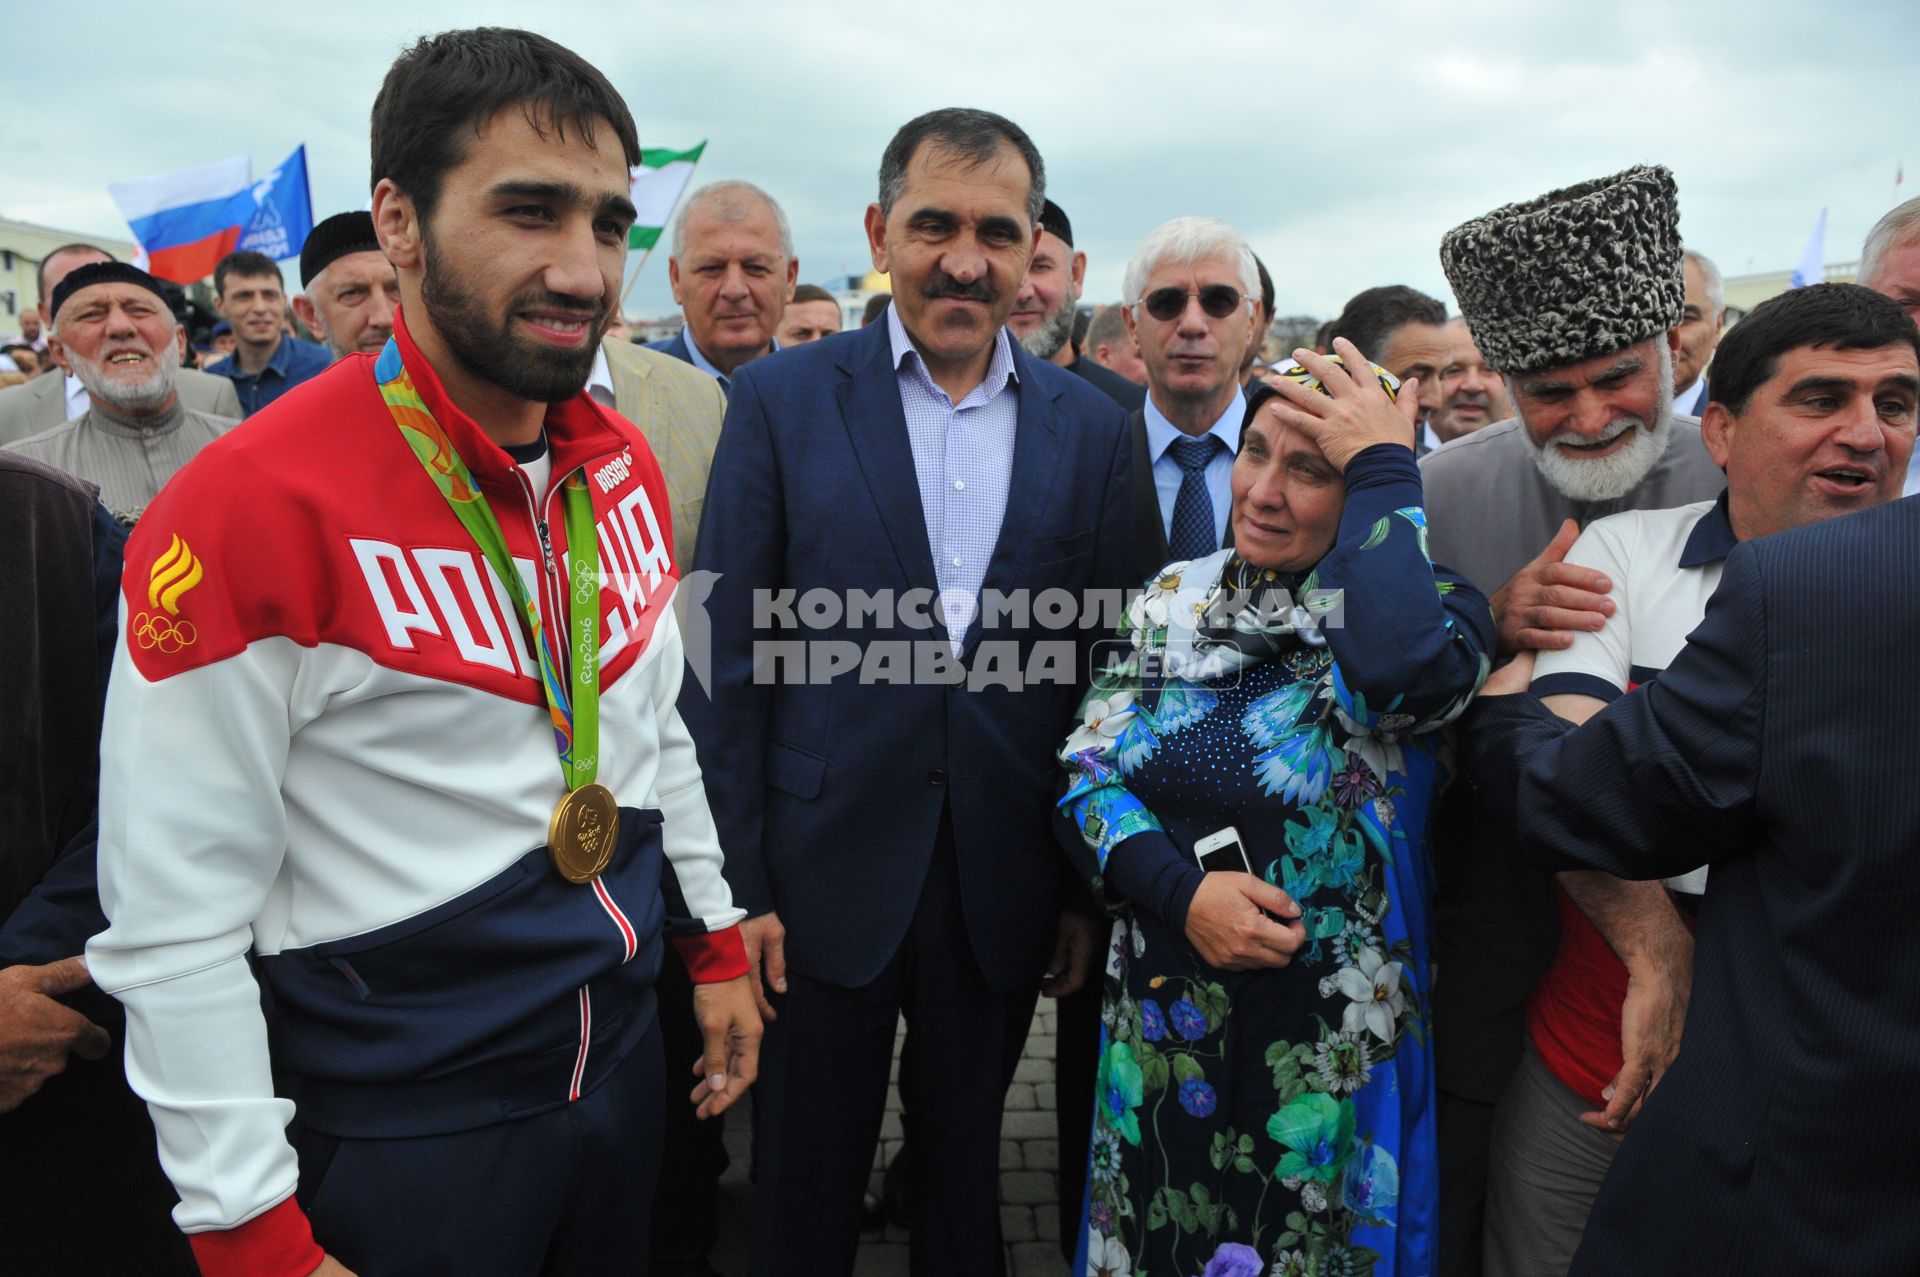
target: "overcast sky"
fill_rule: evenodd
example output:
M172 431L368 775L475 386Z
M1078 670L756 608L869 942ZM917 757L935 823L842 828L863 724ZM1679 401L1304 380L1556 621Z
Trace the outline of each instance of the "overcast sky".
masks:
M1279 312L1331 316L1359 288L1400 281L1447 297L1436 248L1446 228L1495 206L1646 161L1670 165L1680 186L1683 237L1734 274L1793 266L1823 204L1830 209L1826 259L1852 260L1868 227L1893 201L1896 164L1914 172L1898 195L1920 194L1920 110L1914 97L1920 9L1912 0L1576 3L1232 0L1005 5L768 0L626 3L348 0L228 9L94 1L81 10L41 3L8 12L7 142L0 154L0 215L124 238L106 183L249 153L257 176L306 142L317 218L367 201L367 111L390 60L417 35L459 25L528 23L593 60L626 96L647 147L710 143L695 181L742 177L765 186L789 211L805 281L868 268L861 222L883 145L899 123L930 107L971 104L1004 112L1031 133L1089 262L1088 301L1115 300L1127 253L1158 222L1184 213L1221 216L1244 233L1276 277ZM628 309L647 316L671 309L663 252L646 265Z

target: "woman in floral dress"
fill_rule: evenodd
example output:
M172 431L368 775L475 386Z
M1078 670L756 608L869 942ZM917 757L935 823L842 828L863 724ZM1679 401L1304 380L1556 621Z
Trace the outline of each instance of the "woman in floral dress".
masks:
M1395 402L1391 381L1349 377L1341 365L1305 354L1289 385L1254 396L1232 475L1234 550L1166 567L1135 602L1122 632L1127 659L1095 682L1061 757L1070 774L1062 809L1078 829L1070 852L1116 920L1108 959L1084 1249L1086 1273L1186 1277L1427 1274L1432 1268L1437 1197L1429 1021L1432 868L1425 834L1430 802L1445 771L1442 726L1460 713L1486 674L1495 631L1487 603L1472 585L1428 560L1419 475L1411 450L1411 394ZM1238 833L1253 873L1201 872L1191 853L1198 840L1229 827ZM1348 367L1362 366L1350 344L1339 344Z

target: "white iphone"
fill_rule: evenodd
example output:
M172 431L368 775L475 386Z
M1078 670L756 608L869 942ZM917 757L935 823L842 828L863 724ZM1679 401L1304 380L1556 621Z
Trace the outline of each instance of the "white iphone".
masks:
M1202 838L1195 844L1193 853L1200 867L1208 872L1251 872L1250 863L1240 836L1234 827L1226 827Z

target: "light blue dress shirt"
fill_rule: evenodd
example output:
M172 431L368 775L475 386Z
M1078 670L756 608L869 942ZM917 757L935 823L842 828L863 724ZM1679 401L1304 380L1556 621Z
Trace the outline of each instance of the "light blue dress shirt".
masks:
M1009 338L1004 328L996 335L992 358L983 381L956 404L934 381L891 305L887 311L891 353L915 466L921 503L952 654L957 657L979 608L979 594L998 539L1007 504L1018 415L1018 385Z
M1230 477L1238 447L1246 405L1244 393L1237 391L1224 413L1206 432L1221 440L1225 447L1216 451L1205 472L1208 491L1213 507L1217 545L1224 543L1231 503ZM1170 536L1172 515L1182 479L1182 470L1168 450L1174 441L1186 436L1160 412L1150 392L1144 407L1148 448L1164 532Z

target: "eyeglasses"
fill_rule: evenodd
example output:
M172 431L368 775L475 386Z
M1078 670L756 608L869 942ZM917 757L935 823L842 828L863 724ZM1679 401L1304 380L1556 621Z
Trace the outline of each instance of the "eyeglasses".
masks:
M1150 316L1162 322L1177 320L1184 312L1189 298L1197 296L1204 312L1212 318L1223 319L1235 313L1245 299L1239 290L1223 284L1205 286L1197 292L1170 287L1153 290L1144 296L1137 304L1142 305Z

